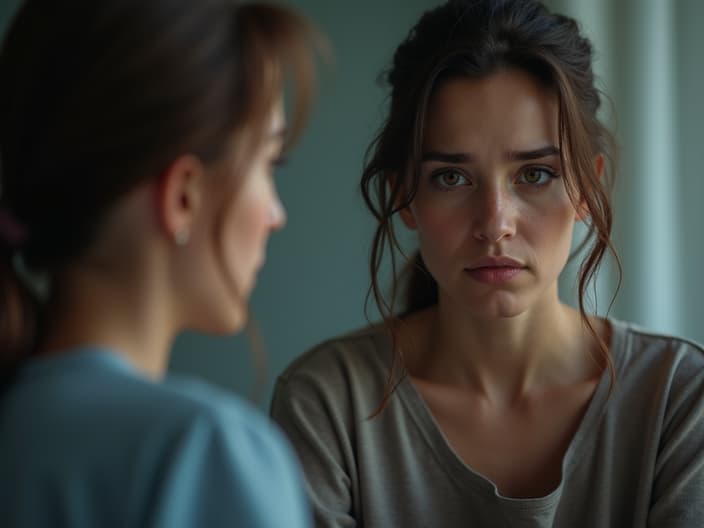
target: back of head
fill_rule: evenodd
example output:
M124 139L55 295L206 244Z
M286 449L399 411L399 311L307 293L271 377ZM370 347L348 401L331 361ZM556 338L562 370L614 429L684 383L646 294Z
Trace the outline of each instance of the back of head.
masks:
M9 362L35 346L41 326L42 303L30 294L31 288L19 277L17 266L53 275L82 254L99 235L101 224L112 206L139 183L155 178L182 153L193 153L206 163L215 162L234 133L244 137L263 133L263 118L280 94L283 73L293 69L298 82L295 125L307 107L311 78L310 35L305 21L285 8L255 4L240 6L230 0L72 0L65 2L25 1L3 42L0 57L0 161L1 165L0 224L0 350Z

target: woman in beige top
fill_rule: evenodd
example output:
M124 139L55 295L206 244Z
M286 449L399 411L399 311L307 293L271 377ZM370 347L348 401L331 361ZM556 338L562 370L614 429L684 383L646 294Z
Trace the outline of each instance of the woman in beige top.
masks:
M297 361L279 380L272 414L287 431L303 461L318 526L537 526L693 526L702 521L704 480L704 358L699 347L679 340L647 334L626 324L589 315L584 307L585 290L611 244L612 213L609 192L613 178L611 136L596 116L602 99L594 84L591 46L572 19L551 13L534 0L453 0L425 14L397 49L387 77L391 90L389 115L373 145L362 179L363 196L378 222L372 250L372 290L385 324L326 343ZM579 275L579 309L567 305L558 298L558 279L570 255L573 230L578 221L587 226L586 254ZM378 281L388 251L400 259L395 227L396 218L417 235L419 252L387 291Z

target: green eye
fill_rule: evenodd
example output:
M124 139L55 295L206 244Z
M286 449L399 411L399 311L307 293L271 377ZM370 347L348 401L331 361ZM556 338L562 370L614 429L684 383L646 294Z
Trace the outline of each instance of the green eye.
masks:
M435 172L432 176L432 180L438 187L447 189L469 184L469 180L461 171L450 169Z
M519 176L517 183L533 185L546 185L551 179L556 177L556 174L552 171L548 169L539 167L530 167L523 171Z
M448 186L453 186L458 184L460 180L460 176L455 172L446 172L440 177L443 183Z

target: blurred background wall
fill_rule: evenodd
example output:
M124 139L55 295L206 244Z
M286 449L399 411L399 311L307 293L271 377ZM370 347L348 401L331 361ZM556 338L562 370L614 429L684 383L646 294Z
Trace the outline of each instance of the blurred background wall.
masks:
M704 240L702 210L704 195L704 150L702 140L704 129L704 33L700 30L704 15L704 2L697 0L589 0L547 0L547 4L554 9L577 18L595 46L596 54L595 68L601 87L613 102L602 116L615 133L620 147L615 198L615 223L614 238L623 266L623 281L610 313L615 317L631 320L654 329L678 334L704 342L704 311L701 298L704 293ZM613 266L606 266L597 284L598 312L605 313L616 284ZM573 298L572 278L567 272L561 283L565 298Z
M438 3L430 0L287 0L301 10L329 35L335 54L334 66L322 71L318 100L306 134L276 178L289 217L286 229L272 236L265 265L252 300L252 311L263 335L268 364L265 382L257 384L246 338L213 338L187 333L177 339L171 366L172 372L196 374L247 396L260 386L259 404L266 408L275 377L292 359L317 342L365 324L364 301L368 285L368 253L373 226L357 188L365 151L384 115L386 93L376 80L390 60L394 49L421 13ZM661 331L673 332L704 342L704 312L700 298L704 293L704 231L703 227L704 173L704 34L699 27L704 19L704 3L697 0L548 0L548 6L577 18L596 48L596 69L600 85L613 101L613 112L607 104L602 118L613 127L621 148L615 200L615 239L625 271L620 291L609 313ZM595 285L594 310L606 314L615 285L614 266L606 264ZM575 266L570 266L561 279L561 293L568 302L575 302ZM6 25L19 0L0 0L0 32Z

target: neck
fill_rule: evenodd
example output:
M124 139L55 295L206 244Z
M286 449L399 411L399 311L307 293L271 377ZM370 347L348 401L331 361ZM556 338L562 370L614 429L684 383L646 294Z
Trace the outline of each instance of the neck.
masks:
M600 371L592 360L589 349L591 341L580 319L579 313L555 299L518 316L505 318L480 318L471 316L441 296L438 305L418 315L422 329L417 340L421 354L411 354L410 369L411 375L431 381L472 391L493 402L507 404L518 401L528 394L534 394L562 384L581 381L592 378Z
M175 333L169 312L161 299L158 276L146 272L138 279L115 266L95 263L83 263L71 272L61 277L61 289L53 304L47 336L40 350L41 354L58 354L79 346L92 345L110 349L124 357L150 378L161 378L167 368L169 352Z

